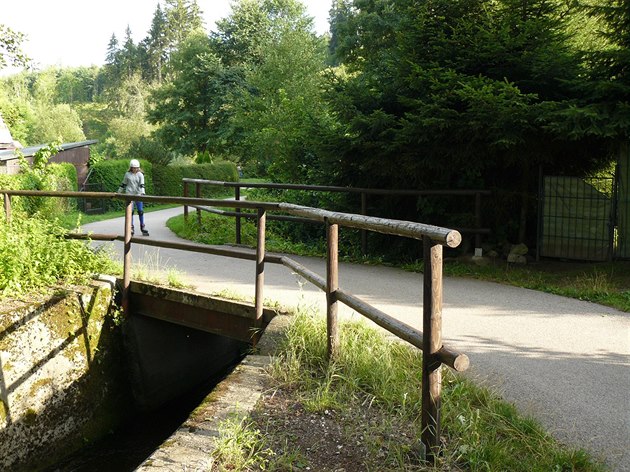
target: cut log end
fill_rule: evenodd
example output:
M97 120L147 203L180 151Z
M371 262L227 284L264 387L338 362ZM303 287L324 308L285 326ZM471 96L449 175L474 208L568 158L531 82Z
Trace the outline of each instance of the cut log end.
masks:
M454 248L460 245L462 238L461 234L458 231L454 230L448 233L446 237L446 245L449 247Z

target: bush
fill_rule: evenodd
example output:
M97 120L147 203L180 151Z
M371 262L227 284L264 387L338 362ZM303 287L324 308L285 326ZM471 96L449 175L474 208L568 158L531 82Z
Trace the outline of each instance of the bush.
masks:
M211 164L173 165L154 168L154 179L156 194L167 196L183 196L183 186L182 179L187 178L213 180L234 182L238 181L238 174L235 163L224 161ZM202 186L202 197L209 198L215 196L224 190L218 187Z
M57 191L72 191L77 189L77 175L76 168L70 163L48 164L49 158L57 152L57 145L53 143L39 150L33 157L32 166L22 155L18 153L22 173L15 175L3 175L0 182L3 188L11 189ZM16 212L24 212L27 216L40 215L47 219L52 220L76 208L76 203L74 199L30 197L13 197L12 202L12 210Z
M141 160L143 159L148 161L157 166L167 166L172 159L172 156L168 149L163 144L157 140L143 136L132 143L129 149L128 155Z
M238 181L238 174L235 163L229 162L218 162L213 164L154 166L148 161L140 158L141 167L145 176L146 193L150 195L169 196L183 196L183 178L188 178L229 181ZM91 168L93 173L89 180L91 184L100 183L100 188L93 189L97 191L116 192L129 165L129 160L107 160L95 163ZM225 189L215 187L203 186L202 191L202 196L208 198L215 196ZM107 210L123 209L123 201L107 201Z

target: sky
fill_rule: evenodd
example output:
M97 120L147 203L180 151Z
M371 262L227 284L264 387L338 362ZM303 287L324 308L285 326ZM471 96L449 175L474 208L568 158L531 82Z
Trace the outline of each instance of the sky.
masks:
M26 35L26 40L23 44L23 49L40 68L54 65L67 67L103 65L109 41L113 32L121 43L124 38L127 25L131 28L133 39L137 43L146 37L158 0L0 0L0 23ZM206 28L210 31L214 29L216 21L229 15L232 1L228 0L196 0L204 16ZM313 17L316 31L321 34L328 30L328 13L333 0L302 0L307 7L308 14ZM17 71L5 69L0 74L6 75Z

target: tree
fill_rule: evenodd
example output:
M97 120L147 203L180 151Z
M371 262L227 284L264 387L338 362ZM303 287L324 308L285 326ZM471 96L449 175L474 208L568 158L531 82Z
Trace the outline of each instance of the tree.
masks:
M262 54L247 68L246 85L235 104L235 110L231 122L235 128L242 131L236 144L243 162L258 173L279 181L298 182L312 182L318 179L319 159L317 155L318 139L330 123L329 108L323 98L323 72L326 58L326 44L312 33L312 23L306 21L303 10L288 8L290 14L273 16L273 35L265 35L265 40L260 42Z
M123 46L118 55L121 73L123 77L128 78L132 77L139 69L138 47L134 43L132 36L132 33L128 25L125 32L125 40Z
M60 104L56 105L40 105L35 107L34 112L34 118L30 126L29 133L28 142L34 144L40 144L54 141L67 142L76 142L85 140L85 136L82 130L82 124L77 112L72 109L69 104Z
M596 25L594 33L589 30L589 38L596 34L598 41L591 41L583 52L586 71L570 81L576 92L576 98L554 107L554 120L547 124L550 130L579 142L586 139L597 140L607 159L611 161L616 153L625 151L630 134L630 2L626 0L595 0L581 11L581 16L588 15L591 25Z
M168 48L167 25L166 17L158 3L152 19L151 27L145 41L150 71L150 79L154 80L161 85L163 78L163 70L168 58Z
M165 0L166 35L171 53L180 47L183 43L192 33L203 30L203 21L201 11L196 0Z
M120 81L122 67L121 62L121 53L118 40L115 34L112 34L107 47L104 70L103 77L107 86L114 86Z
M172 81L152 92L150 101L152 105L148 113L149 122L160 126L156 133L167 146L185 155L193 155L199 152L222 152L226 121L231 109L229 102L232 91L240 88L241 74L237 71L225 68L220 59L212 50L208 37L200 31L188 37L171 59L173 69L177 71Z
M98 81L99 69L96 65L90 67L64 68L57 70L57 81L55 99L55 103L88 103L94 101L100 93Z
M552 129L556 107L577 97L570 80L583 74L579 61L569 46L564 5L554 0L428 0L420 2L413 0L355 0L351 5L345 4L345 13L336 24L338 36L337 57L350 74L335 77L332 99L346 132L338 138L336 147L342 151L341 168L334 176L339 183L363 186L422 188L456 188L480 186L501 189L521 199L522 216L515 219L521 230L512 239L525 239L526 198L535 186L538 165L544 164L550 169L583 171L596 160L586 158L588 152L598 157L596 143L588 139L573 141ZM413 214L418 208L397 206L391 210ZM494 213L501 218L510 217L507 205Z
M239 0L233 4L231 14L226 18L217 22L217 32L211 35L217 53L227 65L244 64L242 63L254 64L259 63L265 55L265 46L274 38L280 37L288 24L292 24L295 29L303 31L312 29L312 19L305 15L305 8L303 4L294 0Z
M115 65L118 60L118 55L120 51L119 48L119 43L116 36L113 32L109 41L106 53L106 58L105 62L109 65Z
M0 23L0 70L1 70L8 66L25 67L29 66L30 60L26 54L22 51L22 44L25 39L24 33L14 31L10 28Z
M329 12L330 24L330 31L331 35L328 47L332 65L338 66L339 62L337 58L337 51L340 39L340 35L343 35L343 28L351 14L351 4L350 0L335 0Z

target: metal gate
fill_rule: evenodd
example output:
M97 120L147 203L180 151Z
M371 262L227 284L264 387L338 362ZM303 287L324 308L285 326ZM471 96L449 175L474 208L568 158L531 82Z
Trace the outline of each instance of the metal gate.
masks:
M614 220L616 191L614 178L585 178L554 176L543 176L541 182L540 195L538 243L538 252L540 256L579 260L598 261L611 260L614 254L615 230Z
M622 152L617 169L616 216L617 230L615 244L615 257L626 259L630 259L630 154L625 147L626 152Z

